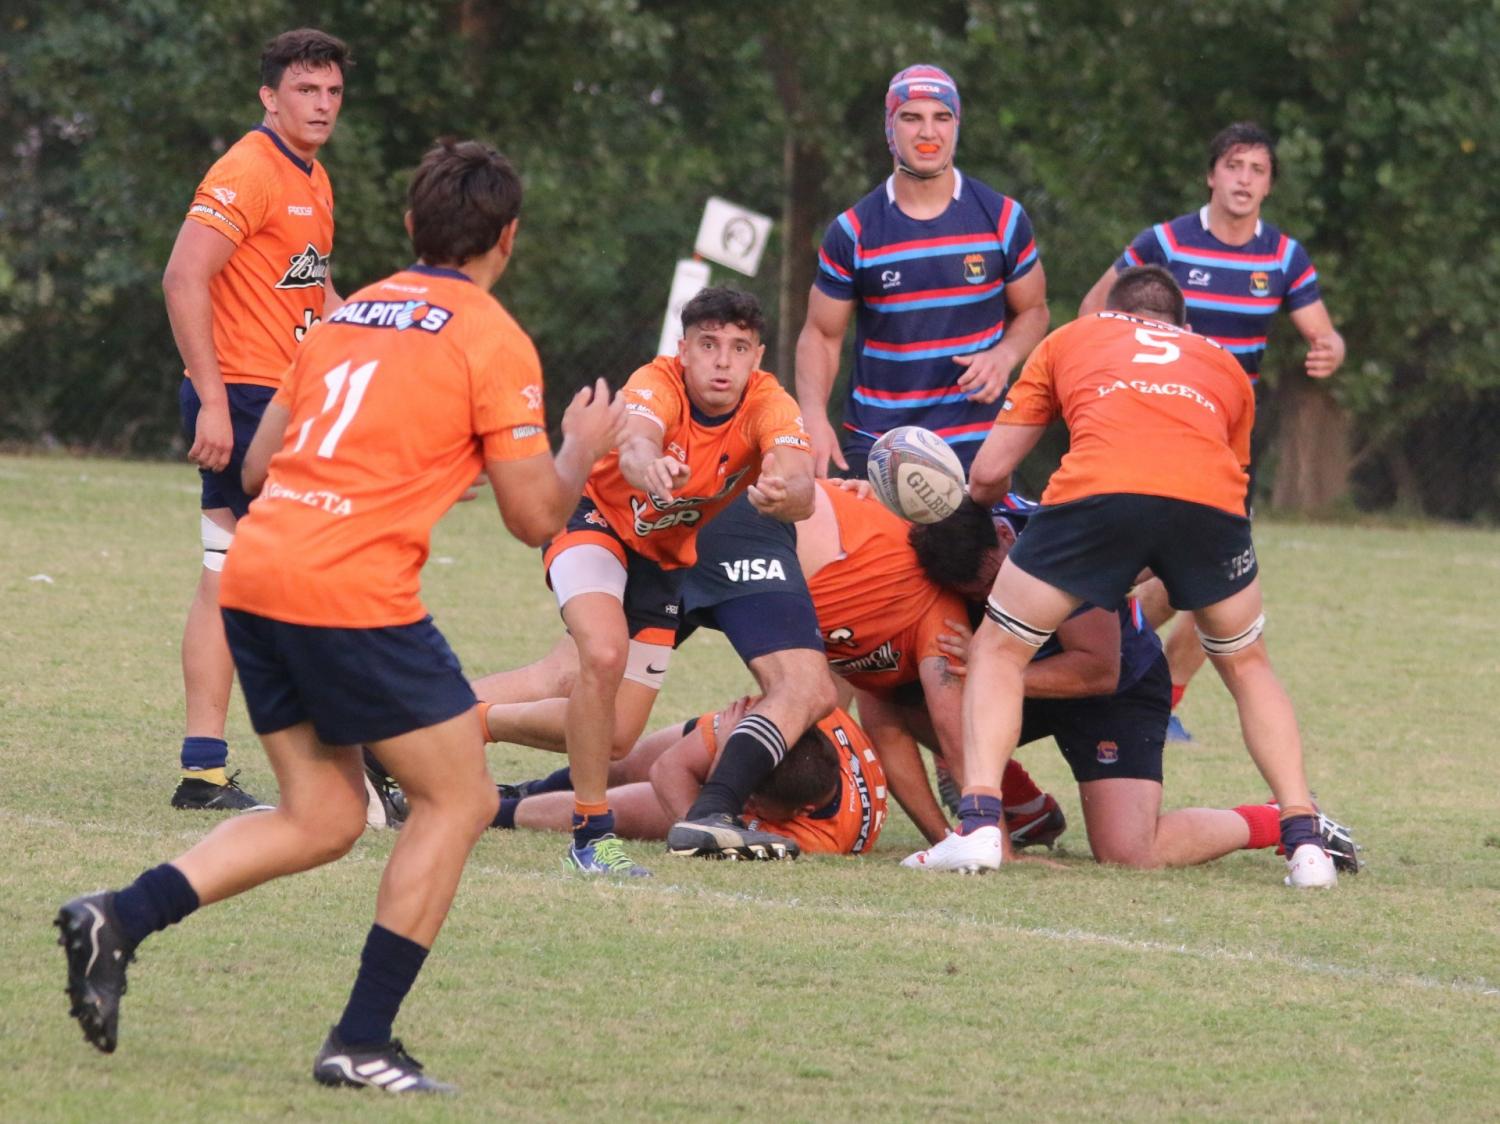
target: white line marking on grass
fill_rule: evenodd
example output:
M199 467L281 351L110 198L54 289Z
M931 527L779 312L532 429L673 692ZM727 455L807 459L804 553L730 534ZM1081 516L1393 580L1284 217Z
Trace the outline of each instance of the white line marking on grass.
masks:
M1180 956L1201 961L1278 967L1317 976L1425 991L1440 991L1489 999L1500 998L1500 988L1482 978L1445 980L1428 976L1343 965L1273 952L1186 944L1135 938L1084 929L1018 925L962 915L956 919L968 925L1003 934L1058 943L1099 946L1148 955ZM656 879L625 882L573 874L560 874L470 862L465 873L558 885L590 885L631 894L648 893L730 904L798 911L808 908L800 898L775 898L743 891L723 891L697 885L685 885ZM33 827L161 839L176 838L195 840L207 832L165 832L151 828L93 822L73 822L57 817L20 813L0 807L0 818ZM885 909L819 900L816 905L817 913L894 922L931 923L938 917L930 910ZM340 861L346 864L383 866L387 856L353 854Z

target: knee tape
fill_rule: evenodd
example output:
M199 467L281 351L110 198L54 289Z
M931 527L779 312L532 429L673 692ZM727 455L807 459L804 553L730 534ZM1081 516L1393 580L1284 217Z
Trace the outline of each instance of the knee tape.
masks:
M206 516L200 516L201 538L204 552L202 565L208 570L219 572L223 570L227 551L234 541L234 532L219 525Z
M615 555L606 548L595 544L586 543L563 550L552 561L548 574L559 608L576 596L586 593L606 593L623 602L627 580L626 568Z
M1234 637L1223 639L1210 637L1203 633L1201 629L1196 630L1200 642L1205 652L1210 655L1230 655L1245 649L1257 641L1262 634L1265 624L1265 616L1262 612L1246 630Z
M985 611L986 616L1001 628L1028 646L1034 648L1040 648L1053 634L1054 630L1042 630L1034 627L1008 613L992 599L987 600Z
M632 639L629 643L624 679L641 684L655 691L661 691L672 655L672 647L665 645L650 644Z

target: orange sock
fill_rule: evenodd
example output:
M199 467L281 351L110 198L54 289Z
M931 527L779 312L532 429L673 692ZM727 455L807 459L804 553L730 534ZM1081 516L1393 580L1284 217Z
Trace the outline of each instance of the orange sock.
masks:
M610 812L610 806L607 800L595 803L579 801L575 799L574 814L586 820L591 817L600 817Z
M1001 790L1002 802L1007 809L1015 809L1039 799L1043 794L1025 769L1016 759L1011 759L1006 765L1002 778Z
M486 702L481 701L476 703L475 710L478 718L483 739L486 743L490 743L492 740L489 730L487 718L488 710L491 704Z

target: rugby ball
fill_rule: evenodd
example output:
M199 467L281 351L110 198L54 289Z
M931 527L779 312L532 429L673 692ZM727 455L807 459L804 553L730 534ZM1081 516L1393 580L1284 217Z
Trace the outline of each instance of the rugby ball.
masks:
M957 456L942 439L927 429L915 426L903 426L888 431L875 442L868 456L867 477L875 495L886 508L907 521L925 524L936 523L952 515L965 495L965 472Z

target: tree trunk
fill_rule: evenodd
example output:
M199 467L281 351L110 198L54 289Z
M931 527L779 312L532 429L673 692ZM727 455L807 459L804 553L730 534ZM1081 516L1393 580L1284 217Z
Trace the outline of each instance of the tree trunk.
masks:
M1351 421L1326 386L1299 372L1286 375L1275 389L1278 400L1277 461L1271 505L1276 509L1304 513L1325 511L1347 496L1352 462L1350 451Z

